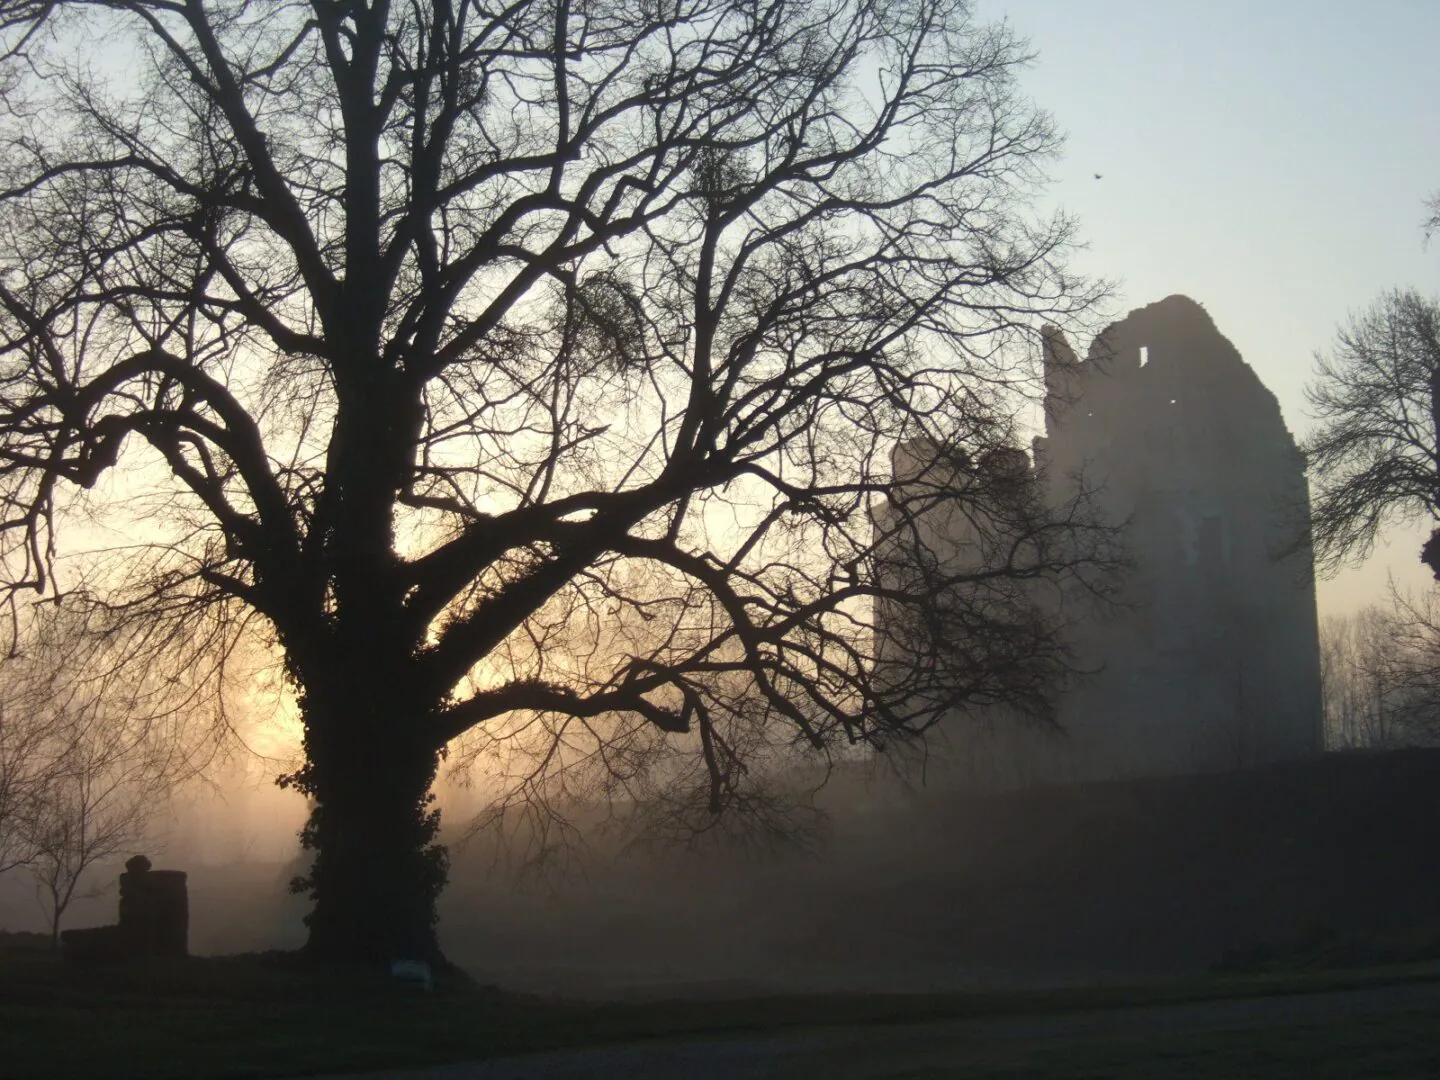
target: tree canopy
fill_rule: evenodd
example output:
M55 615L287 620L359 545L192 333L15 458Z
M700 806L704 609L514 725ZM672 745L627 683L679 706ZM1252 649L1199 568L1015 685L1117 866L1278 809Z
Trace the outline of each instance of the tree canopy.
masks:
M1028 616L1027 590L1092 568L1079 506L1044 515L963 467L921 492L895 484L890 454L904 440L969 463L1018 445L1017 396L1035 387L1039 323L1073 321L1098 295L1064 269L1074 226L1031 205L1058 138L1015 82L1030 54L1005 26L977 23L964 0L313 0L6 0L0 203L0 524L12 597L67 584L56 531L83 510L141 506L152 515L89 595L117 617L233 628L256 616L281 651L304 717L306 765L288 780L314 799L311 946L321 956L386 960L433 951L434 898L445 877L428 791L442 750L464 732L492 733L533 753L532 783L584 759L624 789L658 783L682 816L753 806L756 759L797 742L821 751L917 733L957 706L1016 698L1037 712L1066 663L1059 631ZM878 569L898 546L925 547L921 516L938 502L958 506L988 541L982 562L902 580ZM878 600L929 628L922 644L878 679L871 613Z
M1303 445L1317 487L1313 505L1313 538L1318 562L1329 570L1368 556L1381 529L1393 522L1440 521L1440 344L1440 306L1411 290L1389 292L1339 330L1333 354L1317 356L1317 376L1307 389L1307 398L1319 425ZM1420 557L1440 577L1440 544L1433 536Z

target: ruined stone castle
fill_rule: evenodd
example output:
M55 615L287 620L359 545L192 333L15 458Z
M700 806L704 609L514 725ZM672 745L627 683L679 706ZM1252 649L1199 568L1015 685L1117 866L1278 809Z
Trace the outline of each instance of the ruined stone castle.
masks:
M948 779L968 788L993 789L1041 783L1175 774L1240 768L1317 753L1322 748L1317 617L1307 529L1308 495L1303 458L1286 428L1277 401L1199 304L1178 294L1133 312L1098 335L1082 362L1059 331L1045 332L1046 434L1033 440L1034 473L1056 506L1082 482L1095 490L1101 516L1119 526L1132 563L1123 576L1119 608L1084 619L1068 633L1079 666L1094 672L1065 692L1059 703L1059 735L1016 723L955 724L945 734ZM909 447L897 449L896 468L913 470Z

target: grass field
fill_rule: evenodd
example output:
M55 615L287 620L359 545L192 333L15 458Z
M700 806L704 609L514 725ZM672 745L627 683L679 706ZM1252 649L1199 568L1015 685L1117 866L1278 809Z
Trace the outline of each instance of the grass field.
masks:
M897 1068L868 1074L890 1080L1433 1080L1440 1075L1440 1029L1434 1017L1417 1014L1265 1029L1200 1033L1181 1036L1109 1037L1083 1040L1048 1040L1041 1044L968 1050L954 1064ZM846 1080L845 1068L824 1074Z
M392 988L376 977L340 976L309 970L284 955L204 959L126 968L68 969L43 953L0 957L0 1077L10 1080L57 1077L115 1080L132 1077L273 1077L423 1065L565 1047L717 1033L743 1034L781 1029L935 1022L968 1017L1009 1017L1440 980L1440 963L1357 971L1212 977L1187 983L997 994L787 996L713 1002L671 1001L589 1004L532 998L451 982L430 996ZM1423 1035L1429 1018L1395 1016L1302 1032L1283 1029L1239 1036L1212 1034L1129 1040L1110 1036L1065 1040L1002 1040L964 1049L960 1060L889 1075L923 1077L1151 1077L1268 1076L1266 1063L1289 1062L1276 1076L1440 1076L1440 1039ZM1337 1054L1371 1062L1363 1071L1335 1072ZM1412 1044L1430 1047L1418 1059Z

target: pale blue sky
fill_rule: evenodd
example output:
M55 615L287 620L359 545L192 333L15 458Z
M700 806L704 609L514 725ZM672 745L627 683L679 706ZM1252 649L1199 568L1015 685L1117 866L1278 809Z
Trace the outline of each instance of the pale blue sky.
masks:
M978 16L1007 19L1041 54L1023 85L1068 134L1067 154L1055 170L1054 198L1079 217L1089 247L1080 268L1121 281L1121 311L1182 291L1201 302L1278 398L1292 433L1309 428L1301 393L1316 350L1329 347L1338 323L1391 286L1412 286L1440 296L1440 237L1426 249L1421 230L1426 196L1440 188L1440 68L1434 53L1440 38L1440 0L1384 0L1363 4L1316 0L1208 0L1203 4L1129 0L977 0ZM1384 589L1388 571L1405 587L1427 583L1412 536L1398 536L1363 569L1321 586L1321 611L1352 609Z

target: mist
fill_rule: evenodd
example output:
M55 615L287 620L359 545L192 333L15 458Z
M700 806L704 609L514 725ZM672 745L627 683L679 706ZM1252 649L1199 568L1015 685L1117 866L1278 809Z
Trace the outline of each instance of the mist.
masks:
M525 863L523 845L504 850L492 832L464 839L470 791L446 788L452 877L441 903L440 937L447 956L483 984L570 997L718 996L785 991L917 991L1121 982L1202 973L1253 950L1322 942L1333 949L1393 951L1439 933L1440 869L1413 856L1440 841L1440 824L1427 810L1440 777L1440 750L1347 754L1240 773L1096 783L985 794L968 794L932 759L925 787L883 764L839 770L817 794L826 816L818 830L767 850L736 843L620 847L614 829L586 828L566 860L543 868ZM288 892L288 882L306 866L296 838L306 805L250 773L176 798L168 835L150 853L157 865L189 872L191 952L204 955L296 948L304 943L307 901ZM0 927L41 930L42 916L22 875L0 877ZM65 925L82 927L114 920L116 865L89 878L102 894L75 903Z

